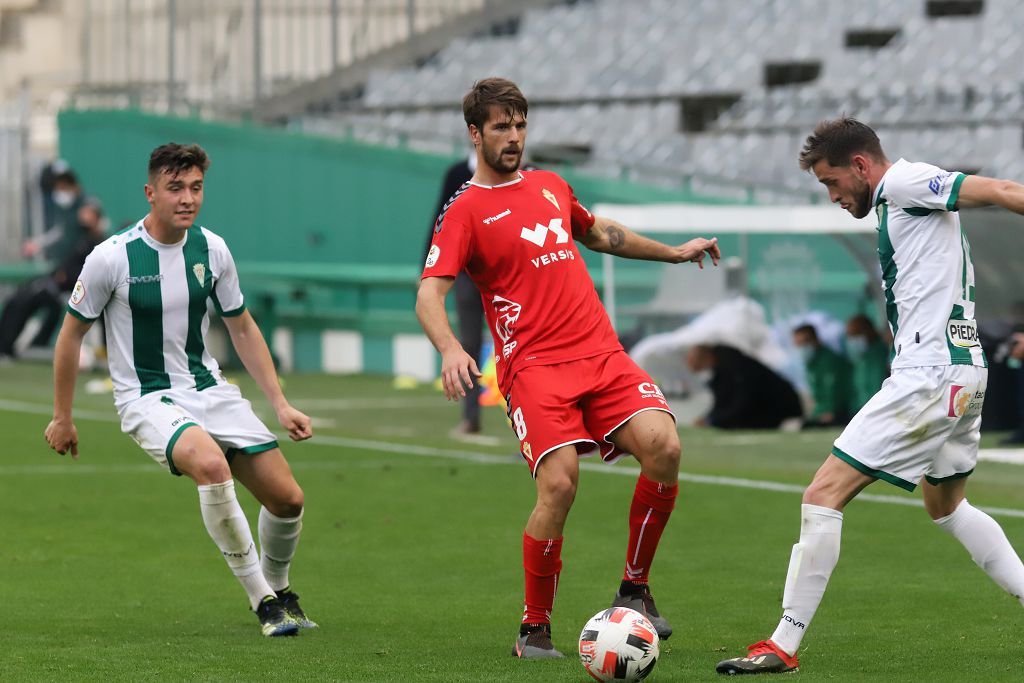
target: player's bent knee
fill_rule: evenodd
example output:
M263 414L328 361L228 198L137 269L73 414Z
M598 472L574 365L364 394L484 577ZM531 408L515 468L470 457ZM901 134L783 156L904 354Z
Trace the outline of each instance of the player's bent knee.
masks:
M817 478L805 489L801 503L836 509L841 509L841 497L834 482L824 479Z
M194 453L189 457L182 459L188 461L185 466L179 465L181 471L201 485L208 484L222 483L232 479L232 474L229 466L221 453L203 454ZM189 450L195 451L194 447Z
M538 489L539 502L551 507L564 510L568 510L574 499L576 493L577 483L570 477L563 474L557 474L546 478Z
M681 447L678 435L673 432L669 435L661 446L659 454L659 460L663 462L666 466L678 469L681 455Z
M673 432L655 434L652 440L638 459L650 469L666 475L677 473L679 467L681 452L680 442L677 435Z
M304 494L301 488L296 485L284 496L279 500L273 502L273 508L267 507L275 516L288 519L296 517L301 514L304 507Z
M816 482L812 482L805 491L803 496L802 503L842 511L847 503L854 495L844 490L833 483L827 482L822 483Z
M927 513L933 521L936 521L953 514L963 501L963 497L952 499L943 499L937 500L926 496L924 499L925 508Z

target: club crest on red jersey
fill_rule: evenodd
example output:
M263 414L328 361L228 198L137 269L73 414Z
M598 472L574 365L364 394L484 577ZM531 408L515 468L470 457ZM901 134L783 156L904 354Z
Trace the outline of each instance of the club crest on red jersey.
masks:
M544 198L554 205L559 211L561 210L556 197L551 191L546 188L542 188L542 194Z

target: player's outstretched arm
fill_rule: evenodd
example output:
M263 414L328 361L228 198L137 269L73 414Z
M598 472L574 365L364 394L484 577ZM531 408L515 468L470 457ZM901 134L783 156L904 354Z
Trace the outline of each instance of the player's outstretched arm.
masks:
M696 262L702 269L704 256L709 256L716 266L721 256L716 239L697 238L677 246L667 245L640 235L617 222L610 219L598 216L590 229L579 241L593 251L612 254L625 258L673 263Z
M957 206L961 208L973 208L996 205L1024 216L1024 185L1011 181L978 176L966 176L960 187Z
M72 418L72 408L74 391L78 373L82 341L93 323L83 321L68 313L65 317L56 343L54 357L54 407L53 418L45 429L44 436L50 447L62 456L70 451L72 458L78 459L78 434Z
M451 328L444 303L447 295L454 283L454 277L428 277L421 280L417 295L416 313L420 323L431 342L442 356L441 380L446 399L455 401L466 396L466 390L473 388L475 379L481 376L475 360L463 348Z
M310 418L290 405L284 396L269 350L261 332L248 310L244 310L240 315L223 318L234 346L246 369L257 383L271 404L282 427L287 430L292 441L300 441L310 438L313 434Z

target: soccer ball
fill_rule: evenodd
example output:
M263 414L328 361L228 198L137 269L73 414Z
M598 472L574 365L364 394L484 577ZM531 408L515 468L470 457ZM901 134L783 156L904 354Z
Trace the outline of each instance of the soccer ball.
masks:
M636 682L646 678L653 670L659 655L659 638L653 624L641 613L625 607L614 607L598 613L588 621L581 634L579 644L579 654L584 667L593 678L599 681L621 681Z

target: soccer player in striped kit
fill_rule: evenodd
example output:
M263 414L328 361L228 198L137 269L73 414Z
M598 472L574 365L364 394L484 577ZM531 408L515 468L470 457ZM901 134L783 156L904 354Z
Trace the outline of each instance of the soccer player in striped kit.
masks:
M997 522L965 499L966 482L977 462L982 407L987 387L987 360L978 338L975 316L975 271L968 242L960 227L959 208L995 205L1024 215L1024 186L1012 182L948 171L927 163L887 159L876 133L860 121L847 117L821 122L807 140L799 159L801 169L812 172L828 191L830 199L858 219L874 212L878 220L878 246L888 321L895 340L891 375L846 426L803 495L799 541L793 546L783 597L783 615L771 638L749 646L747 655L722 661L715 670L726 675L789 672L798 668L797 652L838 561L844 507L866 487L879 479L912 492L920 483L926 511L936 524L963 544L973 559L1000 586L1024 604L1024 566Z
M225 322L237 354L270 402L282 427L297 441L312 437L311 420L285 400L264 338L244 304L234 261L222 237L195 223L203 202L208 156L200 146L169 143L152 151L144 193L152 209L145 217L97 246L87 259L72 293L56 347L54 416L44 435L50 446L60 454L78 455L78 438L71 414L81 341L96 319L105 314L109 365L122 430L171 474L188 476L197 485L202 518L209 533L246 592L266 636L291 635L316 625L306 617L289 585L289 568L301 533L304 499L276 440L235 386L227 383L205 346L209 299ZM234 490L236 478L262 503L258 522L259 554Z

